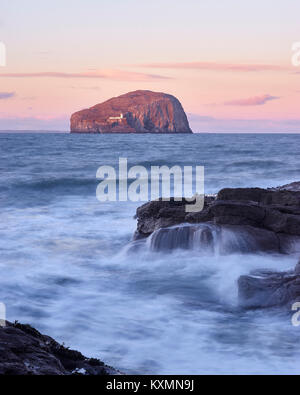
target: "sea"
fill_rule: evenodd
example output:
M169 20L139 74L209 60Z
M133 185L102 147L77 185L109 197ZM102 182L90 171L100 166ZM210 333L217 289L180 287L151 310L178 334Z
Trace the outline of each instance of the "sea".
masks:
M135 210L145 202L101 202L95 197L99 181L96 177L97 169L104 165L118 167L119 158L127 158L129 167L139 165L148 169L152 166L205 166L205 193L213 194L226 187L274 187L300 180L300 134L208 134L178 135L84 135L61 133L11 133L0 133L0 302L6 304L7 320L27 323L69 347L80 351L88 357L95 357L127 374L300 374L300 328L291 324L292 312L287 309L241 309L238 302L237 283L239 276L258 268L284 270L294 268L298 257L285 255L232 253L209 255L200 250L178 250L156 253L146 248L129 253L129 247L136 227Z

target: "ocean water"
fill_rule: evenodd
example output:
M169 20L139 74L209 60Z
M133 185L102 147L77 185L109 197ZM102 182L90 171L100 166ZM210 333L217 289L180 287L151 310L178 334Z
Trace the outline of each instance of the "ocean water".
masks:
M97 357L126 373L145 374L163 374L246 373L295 374L300 372L300 356L299 351L300 329L291 325L291 311L274 309L245 311L238 307L236 282L239 276L257 268L289 269L296 265L296 257L290 256L233 254L222 256L211 256L199 251L176 251L165 253L151 252L146 248L129 254L128 247L136 227L135 210L142 203L124 202L100 203L96 198L96 172L99 166L110 165L117 166L119 157L127 157L129 165L201 165L205 166L205 193L214 193L224 187L240 187L249 186L272 187L300 180L300 135L276 134L261 135L255 134L139 135L6 134L1 133L0 140L0 301L6 304L8 319L30 324L43 332L91 357Z

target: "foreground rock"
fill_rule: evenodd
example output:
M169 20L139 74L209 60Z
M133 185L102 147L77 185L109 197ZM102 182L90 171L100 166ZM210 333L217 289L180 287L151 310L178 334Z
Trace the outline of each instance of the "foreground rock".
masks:
M300 198L299 183L294 183L284 187L273 189L248 188L226 189L221 190L216 197L206 197L204 209L200 212L192 213L186 213L185 206L189 203L184 200L180 202L172 200L168 202L159 200L147 203L137 209L137 230L134 237L135 240L146 238L161 229L168 228L174 229L177 225L188 224L201 224L205 223L213 225L216 231L230 225L238 235L244 232L252 235L249 239L256 239L256 244L264 247L256 251L271 251L283 253L293 253L300 252ZM251 252L256 252L251 248Z
M121 374L113 368L107 366L102 362L96 359L89 359L85 357L79 352L66 348L58 343L50 337L43 335L29 325L22 325L18 323L12 324L7 322L6 327L0 327L0 375L80 375L110 375Z
M192 133L185 113L179 101L174 96L162 93L139 90L140 91L131 92L112 99L88 109L80 111L72 115L71 120L71 132L74 133Z
M289 305L293 304L295 302L300 301L300 264L298 264L295 270L287 272L276 272L268 270L257 270L252 272L248 275L241 276L238 281L238 288L240 305L246 308L262 308Z

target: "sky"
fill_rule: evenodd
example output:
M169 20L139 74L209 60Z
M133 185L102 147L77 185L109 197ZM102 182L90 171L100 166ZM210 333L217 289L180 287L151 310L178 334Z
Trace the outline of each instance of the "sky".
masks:
M1 0L0 15L0 40L6 47L6 65L1 67L1 44L0 49L0 130L50 130L69 131L69 117L74 112L94 105L115 96L139 89L144 89L172 94L180 100L187 114L194 132L300 132L299 100L300 96L300 65L292 63L292 56L300 61L296 51L292 52L292 46L300 41L300 1L294 0L127 0Z

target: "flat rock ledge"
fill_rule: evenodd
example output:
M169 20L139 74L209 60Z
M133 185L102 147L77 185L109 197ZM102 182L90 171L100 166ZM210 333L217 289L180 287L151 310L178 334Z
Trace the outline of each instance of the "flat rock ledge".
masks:
M71 350L60 344L50 337L43 335L35 329L29 325L23 325L19 323L14 323L6 322L5 326L0 327L0 375L117 375L121 373L97 359L87 358L77 351Z
M166 201L158 200L149 202L138 208L136 213L137 223L137 229L134 236L134 240L146 238L159 229L172 227L181 224L193 224L210 223L221 228L228 225L234 226L237 232L246 229L253 229L253 233L257 230L257 235L260 239L273 240L273 246L269 245L268 250L283 253L296 253L300 251L300 181L285 186L271 189L251 188L222 189L216 196L205 196L205 203L204 208L201 212L191 213L186 212L185 205L191 203L184 200L180 201Z

